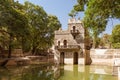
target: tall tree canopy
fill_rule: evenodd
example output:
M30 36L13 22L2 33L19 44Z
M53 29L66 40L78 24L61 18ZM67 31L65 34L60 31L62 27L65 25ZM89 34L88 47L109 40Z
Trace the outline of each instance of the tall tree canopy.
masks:
M94 44L95 43L98 35L105 30L107 23L109 20L109 18L120 18L120 0L77 0L77 4L75 5L74 6L74 10L78 11L79 12L83 11L85 12L84 23L85 27L87 27L92 32L94 37L93 36L94 40Z
M13 1L15 0L0 0L0 35L3 35L1 36L0 37L0 43L1 45L7 42L8 44L7 49L9 49L9 57L11 56L11 52L12 48L21 48L25 51L33 50L31 51L34 53L35 53L37 49L42 49L46 50L52 46L54 37L54 31L59 29L61 26L59 21L57 17L52 15L48 15L41 6L36 5L29 2L25 2L25 4L21 4L18 2ZM6 39L7 39L7 41L3 40ZM7 36L4 36L5 35Z
M15 2L12 0L1 0L0 3L0 7L1 5L0 10L0 20L1 32L6 32L9 36L9 41L8 45L9 43L8 49L9 47L9 53L8 57L11 57L11 50L13 46L13 41L16 36L21 36L25 35L27 31L26 32L28 25L28 21L23 11L22 12L23 8L21 8L21 4L17 3L19 2Z
M45 12L43 8L37 5L35 5L29 2L25 2L25 6L24 4L25 7L26 15L29 21L31 36L30 38L31 42L30 41L31 45L32 51L33 54L37 52L35 51L39 50L37 49L46 50L52 46L54 37L54 31L59 29L60 27L61 26L59 21L57 17L55 16L51 16L50 14L50 16Z
M43 8L37 5L35 5L29 2L25 2L25 6L24 4L25 7L26 15L29 21L30 29L31 34L29 38L30 38L30 42L29 45L31 43L32 52L34 55L34 51L35 52L37 48L41 48L40 45L43 46L42 43L42 39L44 39L45 33L45 29L46 31L48 21L47 14L43 9Z
M118 25L116 25L113 30L112 33L111 40L113 48L120 48L120 24Z
M120 0L77 0L77 4L74 5L73 10L77 11L78 12L84 11L85 15L83 20L85 27L84 25L85 31L85 48L87 44L88 46L89 44L89 40L87 40L90 34L89 35L88 32L89 30L89 33L92 33L93 41L93 46L95 49L97 45L96 44L96 43L98 39L98 35L104 31L109 20L109 18L118 18L116 19L120 18ZM85 49L85 64L91 64L91 59L89 55L89 51L88 53L86 47Z

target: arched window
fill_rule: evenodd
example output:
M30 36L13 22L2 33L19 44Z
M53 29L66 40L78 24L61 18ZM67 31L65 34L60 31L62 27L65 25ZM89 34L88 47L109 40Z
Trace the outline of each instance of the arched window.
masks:
M64 47L67 47L67 40L64 40L63 43Z
M75 52L74 54L74 58L73 62L74 64L78 64L78 52Z
M58 46L60 46L60 41L58 41Z
M74 25L73 28L73 33L75 31L76 27Z

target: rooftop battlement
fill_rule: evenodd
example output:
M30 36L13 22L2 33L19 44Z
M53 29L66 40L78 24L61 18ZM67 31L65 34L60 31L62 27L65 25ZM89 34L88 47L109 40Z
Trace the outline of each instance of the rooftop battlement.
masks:
M77 20L76 18L71 18L68 20L68 24L73 23L82 23L82 22L79 17Z

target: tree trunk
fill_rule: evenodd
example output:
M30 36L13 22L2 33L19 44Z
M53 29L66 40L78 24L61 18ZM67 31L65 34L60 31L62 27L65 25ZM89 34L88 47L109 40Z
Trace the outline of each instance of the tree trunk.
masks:
M93 37L93 48L95 49L96 48L96 44L97 34L98 33L94 32Z
M24 49L24 40L23 36L21 37L22 41L21 44L22 42L22 51L23 57L25 52Z
M12 35L10 35L9 46L8 57L9 58L11 58L12 46Z
M12 47L11 43L12 45L12 35L10 34L9 47L8 54L8 58L11 58ZM7 59L3 61L0 66L4 66L8 63L9 59Z
M93 39L93 47L95 50L96 41L97 40Z
M85 48L85 65L90 65L92 62L92 60L90 56L90 50L86 50Z
M90 52L91 44L88 31L87 32L87 28L85 28L85 38L84 41L85 41L84 45L85 43L84 50L85 48L84 53L85 65L90 65L92 62L92 60L90 56Z
M37 47L33 46L32 51L32 55L35 55L36 48Z

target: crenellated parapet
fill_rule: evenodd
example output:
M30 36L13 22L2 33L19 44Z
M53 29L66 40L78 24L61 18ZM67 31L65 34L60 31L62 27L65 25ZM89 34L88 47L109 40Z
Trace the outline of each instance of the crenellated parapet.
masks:
M83 24L82 23L82 22L79 17L78 19L75 18L70 18L72 19L68 19L68 24L79 23Z

